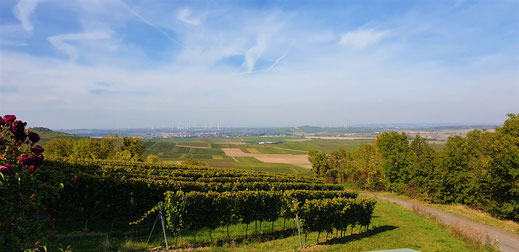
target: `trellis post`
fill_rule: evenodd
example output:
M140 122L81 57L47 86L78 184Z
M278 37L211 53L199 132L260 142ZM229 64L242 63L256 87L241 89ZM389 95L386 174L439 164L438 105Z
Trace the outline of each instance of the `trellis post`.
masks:
M298 231L299 240L300 248L302 248L302 241L300 228L300 224L299 219L297 213L296 215L296 219Z
M166 248L169 249L166 233L165 224L165 219L163 215L163 212L162 205L159 205L159 215L161 220L162 226L162 228L163 232L166 245Z

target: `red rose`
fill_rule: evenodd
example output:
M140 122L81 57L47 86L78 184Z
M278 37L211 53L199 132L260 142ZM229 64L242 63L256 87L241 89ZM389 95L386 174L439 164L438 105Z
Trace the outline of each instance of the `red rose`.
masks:
M46 184L42 184L42 189L46 189L47 187L47 185Z
M18 159L20 160L18 160L20 164L24 167L28 166L33 165L34 161L34 158L31 156L23 155L23 156Z
M24 142L27 136L27 134L25 133L25 129L26 123L23 122L19 120L15 120L11 125L11 131L14 135L15 136L15 140L18 140Z
M0 126L6 125L5 124L5 122L1 116L0 118Z
M32 148L31 149L31 150L34 155L38 155L42 153L44 150L44 148L38 145Z
M35 166L39 166L43 164L43 162L44 158L42 154L37 155L39 156L34 157L34 164Z
M38 134L34 132L28 131L28 137L29 139L33 144L39 141L40 139L40 138Z
M34 172L36 168L36 166L34 165L30 165L29 169L30 167L30 173L34 173Z
M7 123L11 123L15 121L16 120L16 116L14 115L5 115L3 118L3 120Z
M2 172L4 174L8 174L14 171L14 169L11 165L7 163L8 164L5 164L1 166L0 167L0 172Z

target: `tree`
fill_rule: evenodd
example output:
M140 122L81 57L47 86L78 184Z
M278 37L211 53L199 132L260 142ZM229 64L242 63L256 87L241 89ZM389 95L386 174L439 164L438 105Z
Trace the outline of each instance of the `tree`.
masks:
M382 169L382 156L375 143L370 144L368 143L362 143L359 148L351 153L350 159L351 167L350 172L352 172L352 182L361 188L365 189L369 189L380 190L384 188L385 175Z
M493 152L491 158L492 169L489 171L491 179L490 194L494 203L487 208L493 214L508 219L519 221L519 114L508 114L508 118L502 127L497 127L494 140L491 145Z
M129 151L130 155L130 160L133 161L143 161L143 155L145 151L145 148L139 138L128 137L124 137L122 142L121 151Z
M312 164L312 170L317 177L323 177L331 168L330 164L328 162L328 157L325 153L317 151L311 151L310 150L308 159Z
M115 160L130 161L134 161L132 159L132 155L130 151L128 150L122 150L115 153L114 157ZM137 159L136 161L138 161Z
M99 158L102 159L112 159L114 158L117 151L121 149L122 141L118 134L113 135L109 134L101 139L99 149Z
M407 157L409 149L409 143L408 136L403 132L400 134L394 132L385 132L377 137L376 144L380 151L384 160L382 164L386 177L389 188L393 190L402 191L403 187L409 182L408 162Z
M156 163L160 163L160 158L156 155L148 155L146 158L146 162L148 163L152 163L152 164Z
M419 196L416 194L422 194L427 197L430 187L436 186L432 183L435 166L437 166L437 152L427 143L427 139L423 138L419 135L416 135L410 145L410 149L408 154L409 172L409 181L407 193L410 196ZM418 191L411 191L415 189Z
M337 151L333 151L327 158L327 162L328 164L331 168L326 172L325 176L329 177L333 177L336 181L340 183L345 182L347 178L345 175L346 174L345 169L348 167L349 153L347 152L343 149Z
M74 144L72 150L72 156L76 158L91 158L90 151L89 152L90 146L90 142L93 140L85 138L74 142Z
M46 155L50 157L71 157L73 154L73 148L75 140L71 138L55 138L51 140L45 145Z
M182 165L191 166L201 166L203 167L208 166L207 162L201 160L191 159L193 158L189 158L187 159L182 161L181 163Z

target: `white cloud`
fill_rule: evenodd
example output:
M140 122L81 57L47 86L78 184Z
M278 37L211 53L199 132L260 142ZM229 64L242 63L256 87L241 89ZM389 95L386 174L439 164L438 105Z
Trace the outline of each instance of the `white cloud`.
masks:
M293 67L289 61L278 69L267 74L252 74L240 75L177 63L150 69L125 69L123 64L101 65L84 65L60 59L31 56L27 54L1 51L2 66L0 70L0 82L2 86L13 86L18 90L8 95L0 93L0 113L14 113L30 121L31 125L59 128L109 128L120 127L119 122L132 127L149 127L154 120L170 120L174 122L217 122L231 126L271 126L289 122L291 126L343 120L350 123L403 122L411 120L419 122L469 120L501 118L512 108L517 107L517 79L515 70L496 74L487 74L471 69L453 69L439 65L404 64L400 62L386 61L374 55L352 55L346 52L331 51L319 58L297 59L304 65ZM432 119L439 111L452 111ZM480 100L493 101L491 107ZM396 109L406 113L395 114ZM290 60L299 53L293 52ZM467 78L467 72L474 73ZM373 74L373 69L377 69L377 74ZM328 113L322 113L324 107ZM478 111L471 114L466 111Z
M16 18L20 21L22 26L24 30L28 32L32 32L34 27L30 19L32 14L33 14L38 4L42 0L20 0L16 6L14 7L13 12Z
M188 24L193 25L200 25L201 22L199 18L196 18L192 17L192 14L189 8L183 8L178 12L177 19Z
M247 72L252 72L258 59L261 58L262 55L266 48L268 44L269 40L268 36L265 34L261 34L257 36L256 41L256 45L253 47L247 50L245 54L245 61L244 63L247 69Z
M106 39L110 37L109 33L101 32L86 32L88 33L83 33L63 34L52 36L48 38L49 42L58 50L64 54L68 55L70 61L75 61L79 57L79 53L76 47L66 42L69 41L92 40Z
M341 45L349 46L355 49L361 49L369 47L377 44L384 39L391 35L391 31L387 30L379 31L372 29L360 29L353 32L348 32L343 35L340 40Z

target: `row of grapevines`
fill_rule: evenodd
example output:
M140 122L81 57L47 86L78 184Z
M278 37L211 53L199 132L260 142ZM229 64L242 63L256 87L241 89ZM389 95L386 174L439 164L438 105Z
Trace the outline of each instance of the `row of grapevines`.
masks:
M323 181L318 179L268 173L233 169L228 169L190 166L170 165L161 165L153 166L149 164L136 162L109 161L103 160L88 160L66 159L46 161L46 167L59 167L60 170L68 173L79 172L102 175L103 174L109 174L112 176L118 176L144 178L163 180L164 179L181 177L186 180L210 182L253 181L284 182L296 182L319 183ZM192 179L187 178L192 177Z
M168 229L178 236L182 231L197 231L203 228L208 228L212 230L220 226L228 226L239 222L247 224L246 235L249 224L254 221L265 222L263 221L273 222L280 217L284 217L283 212L290 212L301 215L303 232L307 233L311 231L330 231L334 229L345 230L347 226L354 226L358 224L364 226L369 225L375 205L375 201L368 199L355 199L356 193L342 194L340 192L332 193L320 191L308 191L304 193L300 191L288 191L284 192L268 191L244 191L219 193L215 192L192 192L186 193L181 191L173 192L165 192L164 208ZM298 205L301 199L305 204ZM321 197L325 199L316 200Z
M98 162L89 160L82 162L71 160L48 161L42 169L42 176L47 175L63 182L64 186L60 193L59 201L54 203L59 214L86 219L93 217L99 217L110 220L115 218L126 219L133 219L142 214L144 209L148 209L163 199L163 193L167 191L177 191L181 190L185 192L198 191L205 192L214 191L218 192L233 191L268 191L273 190L277 191L294 190L343 190L343 186L310 182L285 182L291 177L276 176L268 176L268 174L228 169L214 168L209 169L196 167L190 168L169 169L162 165L157 168L139 163L102 161ZM171 171L178 172L183 176L147 175L154 172L158 174L166 174ZM229 171L238 171L242 177L233 177ZM195 178L196 173L200 181L191 180L190 178ZM205 179L208 173L210 177L215 175L214 179ZM134 174L143 174L138 176Z
M298 213L306 200L316 200L330 198L357 198L358 194L354 192L350 191L341 191L307 190L287 190L284 194L284 205L289 206L284 209L283 213L283 217L288 218L294 218L296 213Z
M315 231L319 233L318 238L322 232L332 233L334 229L342 232L346 230L350 225L352 228L357 225L368 228L371 221L372 215L375 207L376 201L371 199L360 199L334 198L333 199L307 200L305 202L301 207L298 212L301 220L302 228L305 234L305 241L307 232Z

